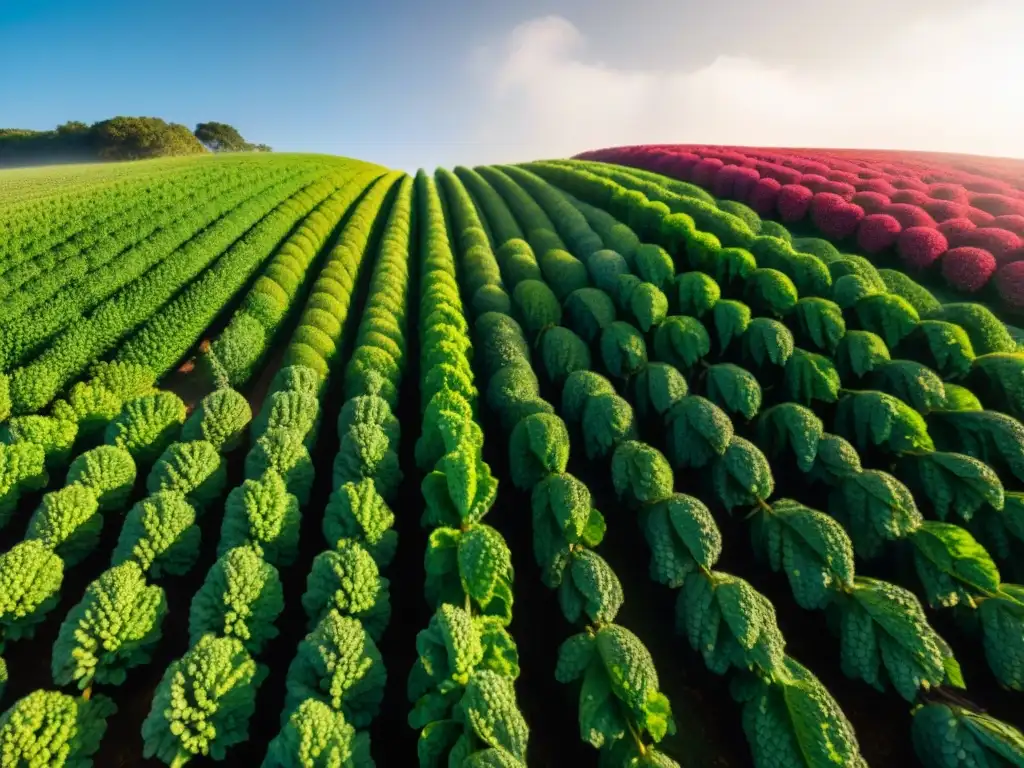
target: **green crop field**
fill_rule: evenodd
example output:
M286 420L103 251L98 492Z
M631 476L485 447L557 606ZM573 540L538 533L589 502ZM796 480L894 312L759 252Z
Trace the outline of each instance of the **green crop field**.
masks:
M0 172L0 768L232 765L271 768L549 768L1024 766L1024 358L1016 325L1024 312L1024 170L1011 161L920 154L656 145L599 150L571 159L405 173L352 159L322 155L238 153Z

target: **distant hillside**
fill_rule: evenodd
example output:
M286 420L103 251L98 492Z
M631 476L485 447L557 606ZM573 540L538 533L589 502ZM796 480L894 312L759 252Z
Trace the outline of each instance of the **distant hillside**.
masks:
M11 167L60 163L129 160L166 156L201 154L206 152L245 151L270 151L270 146L248 143L234 127L221 123L199 123L194 132L184 125L152 117L126 117L120 116L90 124L78 121L70 121L48 131L20 129L0 129L0 167Z

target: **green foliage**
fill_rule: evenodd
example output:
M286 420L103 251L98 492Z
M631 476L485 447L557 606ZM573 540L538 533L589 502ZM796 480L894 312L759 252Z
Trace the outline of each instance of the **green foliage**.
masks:
M922 450L927 451L935 449L923 418L903 401L884 392L872 391L846 393L840 400L836 412L835 424L838 432L848 438L862 451L874 445L896 454Z
M54 768L92 768L92 757L98 749L107 727L107 719L118 710L109 698L101 696L89 699L77 698L55 691L36 690L15 702L0 718L0 750L5 766L46 766Z
M262 559L255 549L244 546L231 549L219 557L207 573L205 580L190 602L189 629L190 643L195 645L203 635L210 633L223 637L234 637L240 640L248 652L259 654L266 643L279 635L274 623L284 607L283 592L277 568Z
M106 430L105 442L126 449L138 463L147 466L153 463L167 447L177 437L186 418L186 406L178 396L170 392L157 392L126 402L120 414L110 422Z
M431 722L446 719L475 674L485 670L507 678L510 682L519 676L518 654L514 641L496 618L484 616L472 616L468 611L450 604L442 604L435 612L427 628L417 633L416 644L418 658L408 678L407 694L414 707L409 716L409 724L414 728L422 728Z
M74 683L82 690L92 687L93 683L119 685L124 683L129 669L149 662L155 645L161 637L161 626L167 613L167 604L164 591L160 586L147 584L143 571L135 561L129 561L108 569L87 586L82 599L71 609L61 625L53 650L51 666L54 682L62 686Z
M111 392L124 402L145 394L149 394L155 385L157 377L154 371L140 364L120 361L98 362L90 370L91 379L98 384Z
M365 478L372 478L378 491L385 500L393 500L403 477L398 457L388 436L383 428L371 423L355 423L341 437L340 445L334 461L333 470L333 485L337 488L347 482L357 482Z
M460 605L469 600L476 613L494 618L504 626L511 622L513 596L511 584L513 576L510 551L503 537L494 529L484 524L476 524L464 530L445 527L436 528L430 535L424 561L427 576L425 590L428 603L434 607L447 603Z
M678 597L676 609L677 629L686 636L692 648L700 651L709 670L717 674L724 674L732 667L739 669L757 668L770 677L779 674L783 665L785 641L777 624L775 610L770 601L742 579L722 572L696 572L688 577Z
M246 480L228 494L221 526L218 548L218 557L237 547L251 546L269 563L279 566L286 566L295 561L298 545L300 512L297 499L287 491L283 478L275 471L269 470L260 478Z
M1004 584L997 594L981 601L978 610L978 616L982 627L985 653L989 666L1001 684L1015 691L1024 691L1024 615L1024 589L1020 585Z
M921 319L916 310L905 300L894 294L878 294L859 299L854 306L854 314L861 329L874 333L881 337L888 347L893 348L916 328Z
M595 395L587 400L582 416L582 430L588 459L593 459L607 455L623 440L635 439L636 427L633 409L625 399L612 393Z
M390 618L390 581L380 576L378 566L366 549L356 541L349 539L340 539L333 549L322 552L315 558L307 580L307 586L302 598L302 603L312 628L330 611L337 611L342 615L358 617L375 640L381 636Z
M332 610L326 613L315 629L302 640L288 670L286 681L287 690L284 713L289 715L308 699L320 701L344 716L345 720L357 728L366 727L378 713L383 696L386 674L379 651L372 638L358 620Z
M962 687L958 668L950 648L928 623L921 605L912 592L886 582L857 576L847 599L840 604L841 618L842 671L849 677L861 680L883 691L887 680L909 702L914 702L920 691L948 683Z
M590 493L586 485L569 473L550 474L534 487L532 495L533 545L535 558L542 571L542 579L549 588L557 588L561 583L565 569L569 565L570 550L573 545L598 546L605 532L605 522L600 512L593 507Z
M0 651L6 641L33 637L37 626L57 604L64 573L64 562L38 539L28 539L15 545L0 555Z
M643 369L647 363L647 351L643 336L633 325L619 320L607 326L602 332L600 342L602 361L609 374L614 377L628 379Z
M674 481L673 473L668 461L661 452L645 443L634 440L625 440L617 446L613 455L611 468L612 480L617 496L629 504L638 507L665 499L672 494Z
M833 434L826 433L821 435L820 439L817 445L817 453L813 465L806 470L810 478L834 487L839 486L845 478L862 472L859 453L848 441L841 437Z
M884 284L874 282L867 276L860 274L846 274L834 280L831 296L832 300L845 311L854 307L862 300L868 297L878 296L885 293Z
M915 565L930 605L949 607L959 604L974 604L970 595L979 593L984 594L998 591L1000 586L1000 575L988 552L963 528L944 522L926 521L909 536L914 549Z
M283 390L271 394L264 402L259 415L252 421L251 432L257 436L264 434L271 429L284 429L291 430L311 439L314 435L319 415L319 401L317 397L303 392Z
M774 492L774 480L767 458L755 445L744 439L734 435L724 453L712 463L712 472L711 476L716 495L726 509L730 510L738 506L751 506L765 501Z
M78 433L77 422L58 419L52 416L30 415L28 416L16 416L0 427L0 443L10 446L26 443L33 443L41 447L45 455L46 467L51 468L66 466Z
M366 549L380 568L386 567L392 561L397 545L397 534L392 527L396 518L377 490L373 480L368 478L356 483L346 483L332 493L324 511L322 529L325 539L334 547L342 539L355 539Z
M641 526L651 551L650 574L652 579L674 589L682 587L688 575L698 569L710 570L718 560L722 549L722 537L712 514L702 502L695 498L681 494L673 494L641 510Z
M144 758L155 757L172 766L182 766L194 756L208 756L214 760L224 760L228 748L248 739L248 724L255 710L257 690L267 671L254 661L237 638L222 638L209 634L204 636L180 658L169 665L155 692L152 707L142 726Z
M118 415L122 407L122 400L104 387L96 383L78 382L72 386L65 399L54 402L51 410L54 417L66 421L77 423L79 435L90 440L103 432L109 422Z
M1024 479L1024 428L1019 421L1007 415L993 411L963 410L959 411L940 411L932 413L929 424L935 434L939 450L958 450L997 469L1007 468L1017 479Z
M942 410L949 411L979 411L983 410L982 406L975 394L964 387L948 382L944 382L944 388L946 397L943 406Z
M545 330L540 340L540 354L548 379L558 385L562 384L571 373L577 370L588 370L591 366L590 349L584 341L569 329L559 326Z
M125 518L118 541L112 556L112 565L117 565L134 559L153 579L165 575L181 575L188 572L194 565L199 554L200 530L195 524L196 514L194 508L180 492L167 491L153 494L134 505Z
M788 499L780 499L767 508L761 508L755 518L751 534L755 548L765 556L773 571L786 572L796 603L806 610L823 610L841 594L852 587L854 576L854 555L853 546L845 531L833 517Z
M204 440L212 444L220 453L228 453L238 446L252 417L251 409L247 400L237 391L225 388L219 389L203 398L185 423L182 432L182 439L188 441Z
M550 286L557 298L561 301L574 291L587 286L589 282L586 266L567 251L560 249L553 249L545 251L539 260L545 282Z
M645 333L663 322L667 315L669 307L668 299L662 291L652 283L646 282L636 286L630 295L627 309L629 313L635 320L637 327Z
M940 519L946 521L952 514L967 522L980 510L990 505L995 510L1004 509L1004 487L995 471L977 459L962 454L932 451L926 453L910 455L901 460L897 467L897 473L904 478L918 500L927 499Z
M269 147L262 150L258 149L266 145L252 145L244 139L236 128L228 124L216 122L198 123L193 133L197 139L214 152L256 151L269 151Z
M985 402L994 408L1019 419L1024 417L1024 353L994 353L980 356L974 360L965 383Z
M877 273L884 283L888 292L898 295L905 300L922 316L940 307L940 302L926 289L916 282L908 275L900 271L889 269L878 269Z
M958 768L962 765L969 764L981 766L1012 765L1024 765L1024 734L1014 727L982 712L975 712L956 705L934 702L923 705L914 712L912 732L915 752L925 768Z
M115 510L125 505L129 499L136 477L136 467L131 455L124 449L108 445L103 445L82 453L73 461L68 471L67 481L68 485L76 484L88 489L95 495L101 511Z
M516 321L508 315L496 312L487 312L478 316L475 322L476 337L487 341L481 346L477 360L482 361L484 374L489 377L501 369L511 364L530 359L530 349L522 329Z
M761 388L756 379L749 371L731 363L723 363L707 367L705 374L705 385L708 398L728 412L740 415L747 421L752 420L760 409L762 398Z
M370 738L368 733L356 731L345 719L344 715L318 699L306 699L290 715L277 736L270 742L262 768L370 768L374 765L370 751Z
M673 467L678 469L703 467L726 452L734 433L732 421L724 411L709 400L700 396L690 395L681 399L666 415L667 434L666 438L668 455Z
M841 377L845 380L864 377L876 368L890 360L890 352L882 338L876 334L868 331L852 330L847 332L837 346L834 355L835 363Z
M923 520L909 489L889 474L876 470L863 470L840 477L829 498L829 512L841 522L853 541L856 553L861 557L872 558L880 554L886 541L895 541L903 538L920 526ZM819 459L823 453L819 447Z
M975 303L948 303L930 312L925 319L945 321L962 327L967 333L976 355L996 353L1016 352L1017 346L1005 325L985 306Z
M514 485L522 490L530 490L548 474L564 472L569 458L570 439L566 425L560 418L552 414L533 414L521 420L512 431L509 444L509 460L510 474Z
M615 395L615 388L608 379L592 371L581 370L572 373L567 377L562 393L561 412L565 419L571 423L578 423L582 421L585 408L592 398L602 395Z
M794 313L801 340L809 341L821 352L832 354L846 333L846 325L840 306L826 299L814 297L804 297L797 302Z
M824 436L824 424L809 408L793 403L783 403L763 411L757 423L757 437L759 445L773 458L779 458L788 451L792 452L801 471L809 472L814 465L818 454L820 442Z
M839 375L833 363L828 357L796 348L785 364L785 383L790 396L794 401L809 404L816 400L828 403L835 402L838 397L841 383Z
M61 557L67 566L76 565L98 546L104 518L99 514L97 497L92 490L80 485L72 484L46 494L30 520L24 538L38 540Z
M753 764L757 768L812 766L816 768L867 768L867 762L861 755L853 727L833 697L811 672L789 657L784 657L784 667L772 678L738 679L733 687L734 696L743 703L743 728L751 748Z
M591 280L598 289L610 294L615 293L619 276L631 273L630 266L622 255L613 250L602 249L595 252L587 259L586 266Z
M656 359L661 362L668 363L683 371L689 370L710 353L710 337L704 325L696 318L685 316L670 316L660 325L655 332L653 345Z
M284 478L288 490L295 495L301 507L307 503L314 478L314 472L311 458L300 434L291 430L279 429L269 429L256 441L246 457L245 464L245 476L250 479L260 478L267 470L274 470Z
M48 481L48 475L45 468L45 456L43 447L31 442L22 442L9 445L0 442L0 528L6 525L16 510L22 491L32 491L42 489Z
M796 305L798 298L797 289L792 280L779 270L767 268L757 268L746 278L746 301L757 310L780 316L786 315L792 311Z
M200 513L219 501L227 481L226 463L213 445L204 440L189 442L174 442L166 449L154 465L147 478L147 490L152 494L169 491L183 494Z
M557 297L547 285L539 280L530 279L521 281L515 285L513 293L513 300L518 318L526 332L532 335L549 326L561 324L562 310Z
M616 310L615 305L608 293L596 288L582 288L569 295L564 303L565 318L568 325L588 343L592 343L599 338L603 330L616 320Z
M630 381L632 399L640 418L664 417L672 407L689 393L686 380L678 370L669 364L655 362L648 365Z
M741 338L743 355L754 362L759 368L769 363L779 366L785 366L794 353L795 341L791 331L780 322L769 318L758 317L748 321ZM735 339L735 329L730 337Z
M581 680L579 716L581 739L597 748L609 748L624 739L629 739L632 728L643 729L656 743L676 731L669 700L659 689L659 681L650 652L634 634L621 626L610 624L571 637L562 644L556 668L556 679L563 683Z
M695 271L678 274L675 279L675 287L679 310L680 314L700 317L715 308L721 296L721 290L718 284L708 275L702 272Z
M653 284L662 290L667 290L676 273L674 262L668 252L663 248L654 244L643 244L636 251L633 257L636 273L642 280Z

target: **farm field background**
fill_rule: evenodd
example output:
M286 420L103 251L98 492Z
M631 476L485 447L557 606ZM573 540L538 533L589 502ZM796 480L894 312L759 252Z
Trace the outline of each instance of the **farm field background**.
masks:
M1024 766L1024 350L1024 161L932 154L651 144L597 150L569 159L407 173L328 155L236 154L0 172L0 765L450 766L456 768L535 766Z

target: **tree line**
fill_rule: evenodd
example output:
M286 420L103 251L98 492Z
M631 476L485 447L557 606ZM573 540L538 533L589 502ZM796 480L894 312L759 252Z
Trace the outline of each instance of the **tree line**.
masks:
M89 124L79 121L68 121L51 130L0 129L0 167L22 166L58 163L130 160L167 156L200 154L210 152L271 151L270 146L247 142L236 128L225 123L213 122L199 123L193 131L184 125L153 117L129 117L119 116Z

